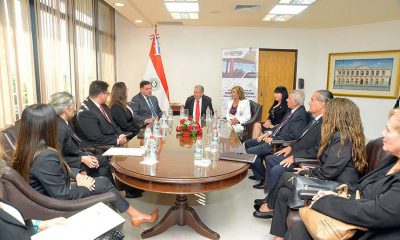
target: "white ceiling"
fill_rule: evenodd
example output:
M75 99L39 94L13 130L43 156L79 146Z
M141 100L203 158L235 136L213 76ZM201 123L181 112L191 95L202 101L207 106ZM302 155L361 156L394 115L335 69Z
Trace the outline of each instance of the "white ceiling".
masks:
M156 24L172 24L188 26L235 26L258 27L297 28L326 28L355 25L366 24L385 21L400 20L400 0L318 0L307 9L298 15L286 22L262 22L261 20L272 8L280 0L199 0L200 10L200 20L173 20L167 10L162 0L105 0L121 14L133 23L138 27L152 27ZM236 4L254 4L262 6L255 12L235 12L234 8ZM123 7L115 7L114 2L120 2L126 5ZM135 23L136 18L145 21L142 23Z

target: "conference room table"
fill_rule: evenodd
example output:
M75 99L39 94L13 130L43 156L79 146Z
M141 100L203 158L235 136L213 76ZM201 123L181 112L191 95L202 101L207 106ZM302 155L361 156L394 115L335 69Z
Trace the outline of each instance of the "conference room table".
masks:
M187 196L191 194L213 192L233 186L243 180L246 176L250 164L243 162L215 159L211 160L209 166L194 161L193 139L187 138L181 138L176 135L176 126L179 125L179 117L174 117L173 120L168 121L168 128L163 128L159 138L159 144L157 150L157 155L158 163L151 165L142 164L144 157L122 156L114 156L111 160L113 171L118 181L133 187L149 191L176 195L176 201L157 224L151 228L142 232L142 238L148 238L159 234L165 231L172 226L177 225L182 226L187 225L202 235L210 239L219 239L220 235L209 228L202 221L194 209L190 207ZM235 153L239 153L246 156L244 147L228 122L224 121L221 125L218 147L218 154L223 154L224 152ZM127 143L127 147L136 148L143 145L143 139L136 137ZM207 140L210 133L204 125L203 128L203 143L208 144ZM255 157L248 154L249 158Z

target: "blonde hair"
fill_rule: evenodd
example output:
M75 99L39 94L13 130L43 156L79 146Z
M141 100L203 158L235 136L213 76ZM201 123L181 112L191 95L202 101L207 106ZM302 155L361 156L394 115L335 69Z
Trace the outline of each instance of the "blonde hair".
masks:
M241 100L245 99L245 96L243 88L240 86L234 86L231 90L231 91L236 90L239 96L239 100Z
M396 131L400 132L400 108L395 108L397 109L392 109L389 113L389 120L392 117L394 117L396 121L395 120L395 124L397 125L393 126Z
M351 145L352 158L356 169L361 173L365 171L367 167L365 148L365 139L359 109L355 103L348 99L344 98L335 98L327 103L323 117L323 121L321 133L321 143L318 155L319 159L330 144L330 140L335 132L340 133L340 147L338 153L339 154L347 139Z

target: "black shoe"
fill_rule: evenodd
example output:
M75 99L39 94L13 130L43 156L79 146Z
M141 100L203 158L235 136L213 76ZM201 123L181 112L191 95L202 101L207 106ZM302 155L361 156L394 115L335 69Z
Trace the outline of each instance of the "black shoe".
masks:
M126 191L126 195L125 198L138 198L142 197L143 193L143 191L139 191L133 190L135 191L129 190L131 191Z
M251 180L256 180L255 176L254 175L252 176L247 177Z
M259 210L261 206L262 205L255 205L257 204L253 205L253 206L256 211L260 211Z
M262 205L262 204L267 202L267 197L263 199L255 199L254 202L255 205L260 205L258 206Z
M269 219L273 217L273 211L266 212L254 211L253 214L254 217L259 218L265 219Z
M255 185L253 185L253 188L258 189L264 189L264 181L261 181L261 182Z

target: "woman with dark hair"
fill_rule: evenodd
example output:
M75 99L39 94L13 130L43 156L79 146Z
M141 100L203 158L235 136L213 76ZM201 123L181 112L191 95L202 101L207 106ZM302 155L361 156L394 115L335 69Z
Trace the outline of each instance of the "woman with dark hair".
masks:
M269 129L273 128L280 123L288 110L287 102L288 94L286 87L282 86L279 86L275 88L274 93L274 101L272 105L269 110L269 115L267 120L263 125L259 122L255 123L253 126L252 138L254 139L259 137L261 134Z
M126 212L131 218L131 225L138 226L145 222L153 222L156 218L158 214L158 210L153 211L151 215L145 214L140 212L131 206L119 193L107 178L102 176L94 178L80 174L78 169L71 169L59 152L60 152L57 134L57 116L54 110L50 105L40 104L34 104L26 108L22 113L20 130L14 155L13 168L20 173L23 178L36 190L41 193L57 199L62 199L67 200L78 199L106 192L111 192L115 194L116 198L112 203L119 212ZM70 182L71 177L76 179L76 185Z
M289 208L288 200L295 192L294 186L290 180L293 176L300 175L307 175L315 178L353 185L357 182L362 173L364 173L367 167L367 163L365 153L365 139L359 109L355 103L348 99L344 98L335 98L327 103L324 114L323 122L321 130L321 139L320 148L318 152L319 166L309 170L307 167L297 168L295 173L287 172L282 175L278 183L274 188L270 190L265 202L260 206L255 205L255 209L260 208L253 215L260 218L269 218L273 217L271 225L270 233L276 236L275 240L282 239L287 229L286 220Z
M133 120L133 113L132 109L128 106L127 101L127 95L128 91L126 86L124 82L118 82L113 85L110 97L109 106L111 110L112 117L117 124L123 132L130 132L133 134L129 137L130 139L137 135L141 127L135 124Z
M317 211L340 221L369 229L366 231L358 231L351 239L363 240L366 239L386 239L384 240L400 239L400 203L399 205L400 192L400 109L393 109L389 114L389 118L387 122L386 127L382 133L383 137L383 150L389 153L389 156L382 160L376 168L367 174L355 185L349 187L352 197L348 199L335 196L333 192L327 191L321 191L313 198L314 202L311 207ZM303 223L298 223L290 228L284 239L290 240L295 239L312 240ZM360 199L356 200L354 197L357 190L359 191Z

